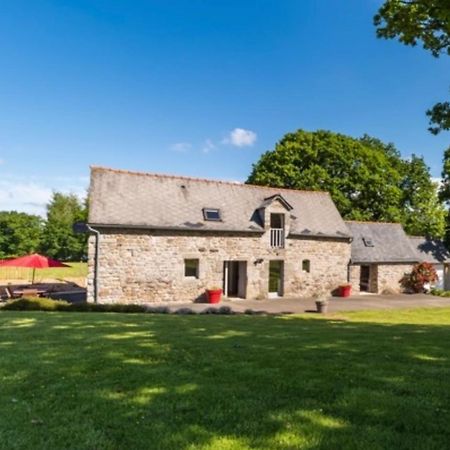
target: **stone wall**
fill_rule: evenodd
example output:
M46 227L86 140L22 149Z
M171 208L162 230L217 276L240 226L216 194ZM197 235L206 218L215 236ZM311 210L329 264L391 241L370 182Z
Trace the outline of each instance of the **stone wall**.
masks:
M369 287L369 291L373 293L383 293L384 291L401 292L401 287L399 282L405 272L410 272L412 268L412 264L397 264L393 263L391 264L371 264ZM360 265L350 265L349 275L350 281L352 285L352 293L360 293L359 285L360 279Z
M411 271L413 266L412 264L379 264L378 267L378 292L383 293L384 291L388 291L401 292L401 287L399 283L404 274Z
M186 231L166 231L103 229L100 238L99 303L136 303L192 301L202 298L207 287L223 286L224 260L247 261L247 281L246 298L253 299L268 298L269 260L284 260L284 287L283 292L285 297L308 296L319 287L325 286L331 289L346 281L351 248L349 241L333 239L287 238L285 249L271 249L269 243L268 232L260 234L213 233ZM95 237L91 235L89 243L88 301L93 301L93 286ZM199 259L199 278L184 277L184 259ZM302 271L302 262L305 258L310 260L310 273Z
M349 267L349 282L352 286L352 294L358 294L360 291L360 266L358 265L353 265Z

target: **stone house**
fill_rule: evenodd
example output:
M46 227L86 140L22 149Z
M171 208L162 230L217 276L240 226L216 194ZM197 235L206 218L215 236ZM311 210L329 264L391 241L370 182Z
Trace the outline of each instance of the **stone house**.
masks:
M288 297L308 296L320 287L334 288L347 281L351 250L351 235L328 193L273 188L191 178L149 174L93 167L91 173L89 225L92 234L89 240L88 300L102 303L192 301L202 299L207 288L221 287L226 297L256 299L281 296Z
M365 222L348 221L346 223L353 237L352 243L351 260L349 268L349 278L354 293L361 292L379 293L395 291L399 292L401 288L399 282L404 274L411 271L414 264L425 261L432 263L437 270L439 278L438 286L450 286L449 279L449 269L450 256L441 241L418 237L407 236L401 225L397 223Z
M428 262L434 265L438 276L438 281L434 283L435 287L446 290L450 290L450 254L441 240L428 238L421 236L409 236L409 239L412 246L416 251L418 260Z
M304 297L326 287L331 291L343 283L350 282L354 293L364 292L381 293L387 291L400 291L399 279L416 263L425 260L435 264L443 287L450 288L450 256L441 242L407 236L400 224L390 223L343 221L328 193L274 188L192 178L134 172L93 167L91 173L89 225L90 230L89 251L88 300L103 303L137 303L189 301L203 300L206 289L221 288L226 298L263 299L269 297Z

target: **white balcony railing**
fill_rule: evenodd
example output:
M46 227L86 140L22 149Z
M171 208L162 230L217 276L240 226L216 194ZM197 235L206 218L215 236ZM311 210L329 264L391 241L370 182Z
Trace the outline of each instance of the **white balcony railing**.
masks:
M282 228L271 228L270 231L270 243L271 247L276 248L284 248L284 229Z

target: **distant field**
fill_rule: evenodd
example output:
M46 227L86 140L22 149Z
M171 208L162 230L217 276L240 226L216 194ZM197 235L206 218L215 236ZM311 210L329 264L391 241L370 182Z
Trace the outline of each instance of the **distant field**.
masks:
M87 276L87 263L81 262L76 262L72 263L66 263L71 267L63 268L39 269L36 270L36 281L44 279L55 279L78 278L82 278ZM7 267L3 268L0 268L0 280L27 280L31 279L32 273L32 269L22 268Z

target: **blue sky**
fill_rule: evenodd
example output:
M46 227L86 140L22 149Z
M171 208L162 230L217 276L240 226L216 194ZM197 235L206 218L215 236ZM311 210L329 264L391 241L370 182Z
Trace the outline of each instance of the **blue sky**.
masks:
M396 42L376 39L372 18L381 2L376 0L158 0L150 1L84 0L2 1L0 13L0 208L42 213L44 205L53 189L82 194L88 186L89 164L120 168L243 181L262 152L270 149L287 132L301 128L309 130L328 129L357 137L365 133L396 144L405 157L413 153L424 154L434 176L439 175L443 150L449 145L449 133L433 136L427 130L425 110L435 102L446 99L450 82L450 58L436 59L420 48L408 48Z

